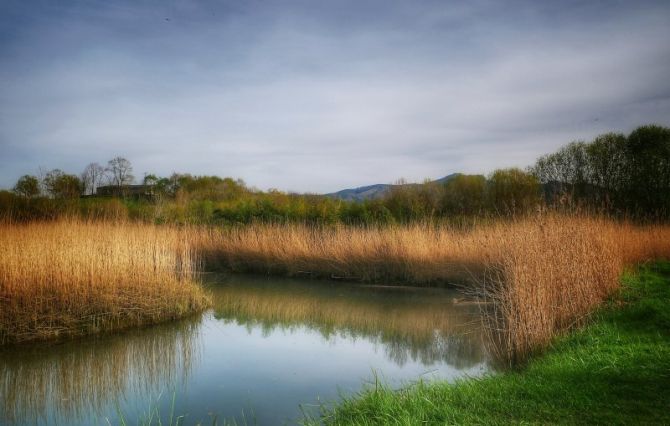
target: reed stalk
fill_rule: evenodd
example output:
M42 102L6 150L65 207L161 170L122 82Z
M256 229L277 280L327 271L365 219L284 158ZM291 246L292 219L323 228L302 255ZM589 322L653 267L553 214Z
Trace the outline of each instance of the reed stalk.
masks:
M79 220L66 220L49 223L0 224L0 344L74 336L154 323L182 317L206 307L209 302L205 293L194 279L195 255L184 232L176 228L127 223L86 222Z

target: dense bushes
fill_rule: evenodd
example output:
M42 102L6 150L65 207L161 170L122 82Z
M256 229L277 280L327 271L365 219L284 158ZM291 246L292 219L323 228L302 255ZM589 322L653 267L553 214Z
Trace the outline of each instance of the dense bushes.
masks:
M28 198L6 191L0 192L0 217L8 217L13 220L54 219L65 216L78 216L95 219L127 219L158 223L221 224L276 223L296 222L318 224L384 225L394 223L407 223L437 218L510 214L522 214L539 201L539 185L529 186L524 184L535 180L520 170L496 171L489 182L484 177L460 175L447 184L432 183L398 186L382 199L358 201L346 201L321 195L286 194L278 191L262 192L243 188L233 196L214 190L210 187L190 192L182 188L177 189L174 194L160 193L153 199L129 198L88 197L77 199L38 197ZM472 193L469 186L460 184L473 178L484 185L480 192Z

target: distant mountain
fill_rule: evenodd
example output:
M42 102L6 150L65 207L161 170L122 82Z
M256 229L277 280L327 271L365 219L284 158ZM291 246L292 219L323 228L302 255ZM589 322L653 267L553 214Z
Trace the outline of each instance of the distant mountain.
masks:
M372 185L349 189L345 189L332 193L324 194L329 197L350 201L354 200L359 201L369 199L375 199L383 197L395 185L385 184L376 184Z
M357 201L377 199L383 197L394 187L399 186L400 185L388 184L376 184L372 185L364 186L356 188L345 189L332 193L324 194L327 196L333 198L349 201ZM454 173L438 179L431 182L438 183L445 183L461 174L459 173ZM414 183L404 184L405 185L414 186L419 184Z

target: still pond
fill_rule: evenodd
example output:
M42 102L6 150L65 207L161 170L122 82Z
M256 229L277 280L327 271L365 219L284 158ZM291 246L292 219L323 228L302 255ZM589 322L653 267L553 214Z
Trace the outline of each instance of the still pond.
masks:
M91 337L54 345L47 344L0 349L0 424L89 425L117 425L123 417L130 425L159 412L165 425L174 411L174 418L184 415L183 424L211 424L215 417L220 425L226 420L242 424L295 424L305 412L317 414L319 404L336 401L340 395L354 393L376 376L395 387L418 380L453 379L483 375L490 369L490 359L486 351L480 324L478 306L454 301L459 295L454 290L360 285L340 282L283 279L253 276L205 274L204 279L214 298L214 309L187 320L99 337Z

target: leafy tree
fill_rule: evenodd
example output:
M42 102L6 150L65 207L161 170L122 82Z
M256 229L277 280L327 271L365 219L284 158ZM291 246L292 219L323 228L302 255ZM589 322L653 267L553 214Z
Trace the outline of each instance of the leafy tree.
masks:
M39 181L36 176L29 175L25 175L20 177L17 182L13 189L14 192L19 195L26 198L33 198L40 193L39 185Z
M249 192L243 181L230 178L221 178L217 176L193 176L189 174L175 174L171 179L174 184L171 192L176 193L179 189L190 198L197 200L228 201L236 199Z
M586 150L589 169L588 181L591 186L591 195L588 201L595 206L611 209L623 203L622 196L622 191L626 184L627 179L626 138L624 134L608 133L599 136L586 146Z
M638 127L628 137L626 143L627 166L628 178L625 184L625 190L627 197L640 214L644 212L651 215L670 214L670 128L653 125Z
M622 134L612 133L608 133L599 136L586 146L587 159L589 164L589 183L604 188L615 190L620 189L624 179L626 156L626 136Z
M558 192L562 192L567 193L572 196L581 197L587 192L589 173L589 164L587 150L587 144L583 142L573 142L561 148L557 152L540 157L531 171L534 176L543 184L548 184L557 186Z
M499 169L493 172L489 180L489 187L488 192L491 205L496 212L510 215L526 213L539 204L540 200L540 188L539 183L536 177L517 168L512 168L508 169Z
M145 185L153 186L157 185L160 179L159 179L157 175L153 174L148 174L144 176L143 183Z
M385 204L396 220L403 222L408 222L424 216L426 212L426 206L421 201L421 195L417 185L409 184L402 178L393 185L384 199Z
M82 187L80 179L77 176L65 173L59 169L54 169L54 170L47 172L44 178L44 185L50 195L55 198L67 198L69 199L78 197L80 195Z
M596 208L604 208L614 213L626 213L640 218L651 217L657 218L670 216L670 128L653 125L638 127L627 137L622 134L608 133L599 136L589 143L572 143L560 149L555 153L540 157L531 171L546 187L553 186L568 193L576 200Z
M421 207L421 211L424 216L429 216L431 217L436 215L442 210L442 201L444 197L444 185L426 179L423 184L414 186L417 193L417 201Z
M57 182L62 176L66 174L60 169L54 169L45 173L42 178L42 184L47 193L54 198L57 191Z
M444 209L446 213L470 215L482 213L486 206L486 189L487 185L486 178L481 175L459 175L449 180L445 185L445 190L443 200Z

